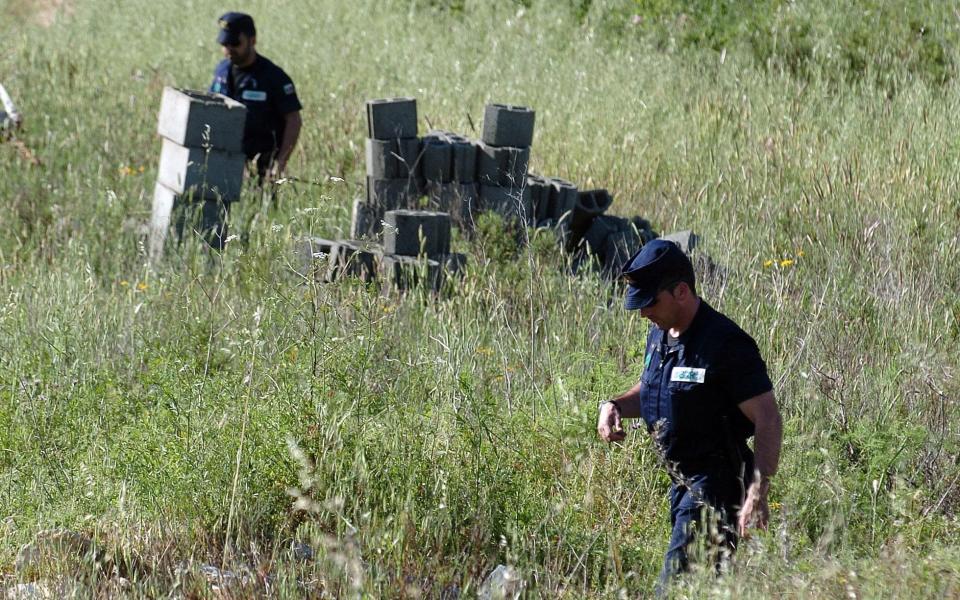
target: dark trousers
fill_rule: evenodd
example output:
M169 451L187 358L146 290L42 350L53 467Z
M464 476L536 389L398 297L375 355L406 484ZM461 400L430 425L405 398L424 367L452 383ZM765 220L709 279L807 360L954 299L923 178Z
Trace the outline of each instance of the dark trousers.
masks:
M708 536L702 545L718 571L724 558L732 555L738 541L737 530L738 513L753 472L752 460L742 471L736 472L732 469L719 469L676 478L670 490L670 515L672 531L663 566L656 588L657 597L666 598L668 587L675 576L689 569L692 546L700 535Z

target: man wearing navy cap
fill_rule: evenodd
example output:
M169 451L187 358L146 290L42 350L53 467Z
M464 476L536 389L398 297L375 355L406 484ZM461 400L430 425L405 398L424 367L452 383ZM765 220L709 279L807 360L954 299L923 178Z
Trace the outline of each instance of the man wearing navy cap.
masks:
M256 30L252 16L242 13L230 12L220 16L217 42L222 45L225 59L217 65L210 91L223 94L243 103L247 109L243 141L243 148L248 160L256 160L257 171L262 184L264 177L274 180L281 176L298 139L302 124L300 112L302 107L291 79L282 69L256 51Z
M657 590L663 597L673 576L688 569L688 549L698 533L717 526L722 538L715 561L734 550L738 537L747 535L750 527L766 528L769 515L767 496L771 476L777 471L782 438L782 422L763 359L753 339L732 321L697 296L693 264L675 243L656 239L646 244L624 265L622 274L627 284L625 309L637 311L652 323L646 342L643 376L628 392L601 404L597 432L606 441L619 441L626 437L620 419L642 417L663 458L672 481L670 500L672 532ZM746 444L750 436L754 437L754 451Z

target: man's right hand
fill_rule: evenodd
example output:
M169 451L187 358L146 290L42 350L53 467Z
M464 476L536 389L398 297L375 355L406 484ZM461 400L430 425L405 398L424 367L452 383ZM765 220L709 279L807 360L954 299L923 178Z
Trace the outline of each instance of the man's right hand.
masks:
M620 441L625 439L626 435L622 427L620 412L615 403L611 402L605 402L600 407L597 428L598 433L603 440L609 442Z

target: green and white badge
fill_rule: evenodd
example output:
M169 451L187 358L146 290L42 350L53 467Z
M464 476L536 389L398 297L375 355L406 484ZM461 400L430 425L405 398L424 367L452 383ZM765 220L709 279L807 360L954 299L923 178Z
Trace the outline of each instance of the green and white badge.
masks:
M705 379L705 368L674 367L671 372L671 382L704 383Z

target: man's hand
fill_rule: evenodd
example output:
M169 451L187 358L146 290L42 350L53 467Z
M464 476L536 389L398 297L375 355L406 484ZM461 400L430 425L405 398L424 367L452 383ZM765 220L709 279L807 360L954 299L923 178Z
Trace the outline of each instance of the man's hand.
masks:
M767 497L769 482L755 481L749 486L744 504L739 513L738 526L738 532L741 537L748 538L752 529L766 529L769 521L769 507Z
M620 441L625 439L626 435L622 427L620 411L615 403L611 402L605 402L600 407L597 428L598 433L603 440L609 442Z

